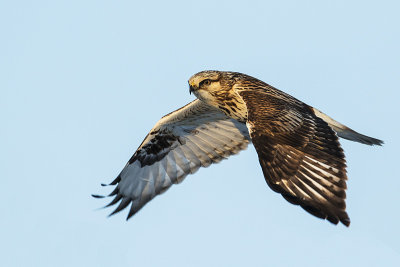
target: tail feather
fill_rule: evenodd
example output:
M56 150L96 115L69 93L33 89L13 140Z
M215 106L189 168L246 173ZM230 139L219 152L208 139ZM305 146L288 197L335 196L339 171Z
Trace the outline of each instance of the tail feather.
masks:
M334 120L330 117L318 110L314 108L312 108L313 111L316 116L322 119L336 132L339 137L349 140L369 145L377 145L381 146L384 142L381 140L364 135L357 132L338 122Z

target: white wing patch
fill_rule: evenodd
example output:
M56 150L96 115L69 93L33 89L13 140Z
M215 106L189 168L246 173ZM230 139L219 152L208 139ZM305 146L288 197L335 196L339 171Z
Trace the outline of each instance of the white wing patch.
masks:
M179 183L189 174L193 174L201 167L207 167L213 163L217 163L223 159L246 148L250 141L249 133L245 124L229 118L218 110L198 100L197 99L184 107L163 117L153 128L120 174L110 185L117 185L115 189L109 196L115 196L108 206L121 202L112 214L119 212L131 203L128 219L132 216L149 201L157 195L163 193L173 184Z

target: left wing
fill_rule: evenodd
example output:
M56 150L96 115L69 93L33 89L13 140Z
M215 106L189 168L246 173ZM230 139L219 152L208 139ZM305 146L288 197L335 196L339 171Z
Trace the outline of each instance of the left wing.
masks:
M127 220L157 195L163 193L173 184L180 183L187 175L195 172L201 167L206 167L246 148L250 140L247 128L245 124L229 118L220 111L196 99L187 105L165 116L155 125L118 176L111 184L117 186L109 196L116 196L107 207L120 202L119 206L110 215L117 213L131 204ZM104 196L92 195L97 198Z
M250 89L242 88L236 89L246 104L248 115L247 123L252 141L257 151L265 179L270 187L291 203L299 205L311 214L336 224L340 221L347 226L351 223L345 210L346 166L344 155L335 133L326 122L314 114L309 106L296 99L285 94L274 88L265 85Z

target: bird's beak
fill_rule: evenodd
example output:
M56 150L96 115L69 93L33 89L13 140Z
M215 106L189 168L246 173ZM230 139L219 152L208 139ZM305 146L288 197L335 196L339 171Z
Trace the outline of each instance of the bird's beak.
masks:
M191 86L189 86L189 92L190 94L196 90Z

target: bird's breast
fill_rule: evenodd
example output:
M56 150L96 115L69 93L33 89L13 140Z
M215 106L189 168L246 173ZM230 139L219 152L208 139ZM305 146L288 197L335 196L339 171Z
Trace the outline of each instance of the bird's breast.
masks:
M220 110L226 115L231 118L235 119L241 122L247 122L247 108L244 102L240 96L236 93L232 91L214 92L210 92L203 90L197 90L195 93L196 97L202 101Z
M217 101L216 101L218 105L217 106L220 110L226 114L227 116L242 122L246 122L247 120L247 108L243 100L239 96L235 94L232 94L228 97L222 98Z

